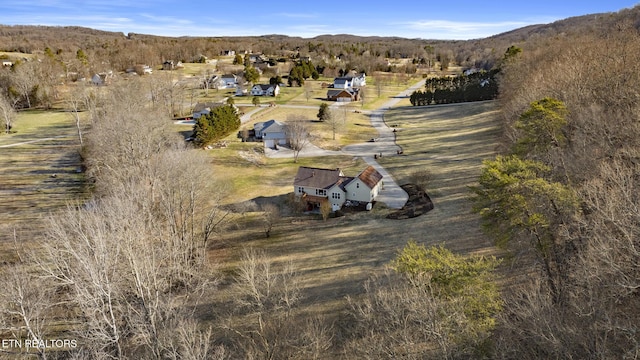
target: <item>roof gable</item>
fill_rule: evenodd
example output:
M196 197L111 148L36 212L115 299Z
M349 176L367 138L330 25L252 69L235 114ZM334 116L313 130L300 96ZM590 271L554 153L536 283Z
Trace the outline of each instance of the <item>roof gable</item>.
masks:
M353 96L353 92L352 94L350 91L343 89L335 89L331 90L328 90L327 95L327 97L333 97L342 96L349 97Z
M357 178L361 180L367 186L372 189L382 180L383 176L372 166L369 166L359 174Z

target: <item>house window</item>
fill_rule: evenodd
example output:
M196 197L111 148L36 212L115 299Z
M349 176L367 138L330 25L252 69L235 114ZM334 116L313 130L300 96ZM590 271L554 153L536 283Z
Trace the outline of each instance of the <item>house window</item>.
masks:
M326 196L326 190L324 189L316 189L316 196Z
M300 194L302 194L304 191L303 187L298 187L298 191L296 191Z
M356 188L358 188L359 190L360 186L359 185L361 184L357 183L356 184Z
M332 193L332 199L341 199L341 194L339 193Z

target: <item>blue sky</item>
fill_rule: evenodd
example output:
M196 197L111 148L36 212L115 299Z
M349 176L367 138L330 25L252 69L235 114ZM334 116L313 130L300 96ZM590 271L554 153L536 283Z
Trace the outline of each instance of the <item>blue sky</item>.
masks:
M240 36L278 34L308 38L324 34L350 34L364 36L396 36L408 38L459 40L482 38L533 24L548 23L569 17L597 13L614 12L637 5L638 0L619 0L597 1L591 0L483 1L437 1L419 0L400 1L358 0L344 1L300 0L295 1L213 0L155 0L0 0L0 25L31 25L82 26L97 29L127 33L131 32L164 36Z

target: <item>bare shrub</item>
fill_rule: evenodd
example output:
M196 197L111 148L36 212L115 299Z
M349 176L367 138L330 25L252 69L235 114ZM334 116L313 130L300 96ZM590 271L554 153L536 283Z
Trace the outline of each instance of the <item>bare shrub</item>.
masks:
M418 169L409 174L409 183L416 184L420 189L426 190L434 179L433 175L431 171L427 169Z
M291 264L286 264L281 268L276 269L265 253L254 249L244 249L234 288L234 298L237 305L236 310L225 327L233 340L235 353L246 359L319 358L330 345L329 327L323 326L320 320L303 325L298 324L295 311L301 301L301 295L298 277Z
M261 206L262 214L262 220L263 228L265 233L265 237L269 238L272 230L275 225L281 218L281 213L279 208L276 204L268 203L270 204L265 204Z

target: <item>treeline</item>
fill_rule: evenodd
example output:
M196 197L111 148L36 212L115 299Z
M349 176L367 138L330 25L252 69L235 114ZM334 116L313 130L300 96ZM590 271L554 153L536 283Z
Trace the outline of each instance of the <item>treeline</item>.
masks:
M64 63L73 59L78 50L83 50L87 55L91 73L109 70L121 71L135 64L159 65L166 60L189 62L201 61L203 55L213 58L230 49L240 53L245 51L292 59L298 56L311 56L313 60L340 58L340 67L327 62L329 72L343 68L348 70L355 69L369 73L376 71L400 72L413 71L420 66L434 66L436 62L443 64L456 64L465 68L492 69L500 59L503 49L514 44L520 44L532 39L550 38L559 35L586 33L595 34L605 32L614 27L617 21L635 21L639 8L624 9L616 14L597 14L571 18L548 24L530 26L487 38L464 41L453 41L410 39L391 37L363 37L348 35L325 35L312 38L304 38L279 35L269 35L249 37L219 37L214 34L210 37L166 37L131 33L127 34L79 27L13 26L0 25L0 51L40 54L48 47L61 57ZM407 66L394 66L389 64L388 59L412 59L412 63ZM105 69L105 64L109 65L110 69Z
M452 77L446 77L430 78L425 81L425 91L418 90L413 92L410 97L410 101L413 106L421 106L435 104L444 104L474 101L492 100L496 98L498 94L498 82L496 76L499 70L495 69L490 71L480 71L467 75L463 75Z

